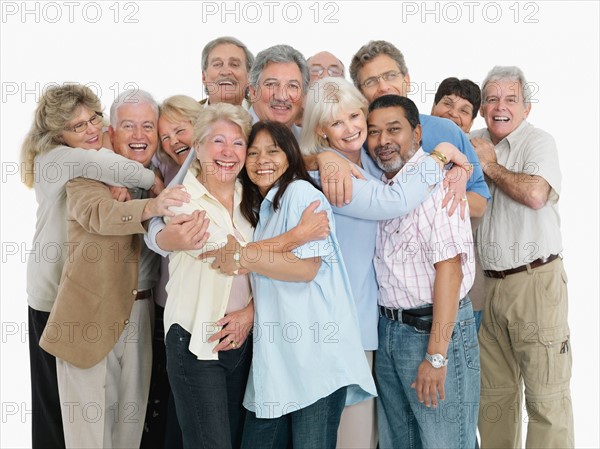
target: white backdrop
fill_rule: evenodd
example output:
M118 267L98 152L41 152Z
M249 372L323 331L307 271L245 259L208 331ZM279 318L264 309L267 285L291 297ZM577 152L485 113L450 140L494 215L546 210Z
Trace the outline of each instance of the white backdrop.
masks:
M119 91L133 86L150 91L158 101L176 93L202 98L200 51L208 41L223 34L241 38L254 53L274 44L289 43L307 56L326 49L339 56L347 66L354 52L370 39L390 40L404 52L414 86L411 98L428 114L438 82L449 76L467 77L479 83L493 65L519 65L536 89L530 122L552 133L558 145L564 179L561 206L565 264L569 276L570 318L574 364L572 385L577 447L600 447L598 436L598 339L598 174L599 2L570 2L563 1L511 2L466 1L462 2L149 2L2 2L1 33L1 147L2 177L1 189L2 255L1 317L2 331L1 359L2 447L30 447L30 402L25 281L25 264L34 229L36 204L34 194L23 186L17 173L20 144L30 125L37 100L47 85L73 81L89 85L102 99L106 112ZM478 117L474 129L484 126Z

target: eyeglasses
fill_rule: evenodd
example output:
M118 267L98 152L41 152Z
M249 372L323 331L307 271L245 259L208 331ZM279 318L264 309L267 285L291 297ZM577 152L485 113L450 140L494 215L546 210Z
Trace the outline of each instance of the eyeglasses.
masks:
M102 122L103 114L98 112L91 116L89 120L80 122L72 126L63 128L66 130L77 133L81 133L85 131L88 127L88 123L92 125L97 125Z
M342 69L337 66L330 66L325 69L323 66L319 65L312 65L309 69L311 75L321 76L324 72L326 70L327 70L328 75L334 77L339 77L343 75L343 73Z
M403 74L399 71L389 71L382 74L368 78L360 85L365 88L369 88L373 87L378 84L380 79L382 79L387 82L392 81Z

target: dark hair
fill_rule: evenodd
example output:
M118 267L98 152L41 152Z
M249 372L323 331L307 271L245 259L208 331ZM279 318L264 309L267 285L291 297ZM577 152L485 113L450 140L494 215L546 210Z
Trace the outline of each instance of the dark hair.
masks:
M406 97L391 94L379 97L370 104L368 110L369 114L375 110L383 108L396 107L400 107L404 110L405 116L413 130L420 124L419 112L417 107L413 101Z
M468 101L473 107L472 118L475 119L480 108L481 102L481 90L477 84L468 79L464 79L460 80L455 77L450 77L443 80L440 84L434 98L434 106L446 95L455 95Z
M265 131L270 135L274 142L286 155L288 164L288 168L276 182L279 189L273 200L273 207L275 211L279 208L279 202L289 185L296 180L304 180L312 184L315 188L320 189L307 172L298 143L293 133L288 127L281 123L273 121L259 121L252 126L248 142L248 149L252 144L259 133ZM258 212L263 198L259 191L258 187L250 180L245 166L240 173L243 189L241 208L242 214L255 228L258 222L259 216Z

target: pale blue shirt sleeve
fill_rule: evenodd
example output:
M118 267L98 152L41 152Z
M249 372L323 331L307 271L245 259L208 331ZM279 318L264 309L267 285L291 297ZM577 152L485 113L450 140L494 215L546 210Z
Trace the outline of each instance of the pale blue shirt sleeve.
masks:
M144 240L148 248L163 257L168 257L171 253L170 251L165 251L158 246L156 239L159 232L163 230L166 225L161 217L153 217L150 221L148 227L148 231L144 236ZM192 149L179 170L168 186L182 184L188 170L194 158L195 153Z
M285 220L288 230L292 228L298 224L305 209L310 203L316 200L320 200L321 204L317 210L326 210L331 226L331 233L335 232L333 214L330 206L323 194L311 184L305 181L298 180L291 183L287 188L285 194L282 198L284 200L280 206L280 210L286 212ZM333 241L330 236L322 240L309 242L293 250L292 253L301 259L316 257L321 257L322 261L332 263L337 261L339 252L336 249Z
M489 200L491 197L487 184L485 182L479 159L468 137L455 123L448 119L423 114L419 114L420 121L422 126L422 147L425 152L431 153L438 144L444 142L450 143L457 147L467 158L474 168L474 172L467 182L467 191L476 193Z
M403 216L416 208L428 196L430 188L440 182L442 178L442 172L436 162L431 158L427 157L407 169L400 182L395 182L391 185L387 185L380 180L370 179L365 180L353 179L353 193L351 202L345 206L339 207L333 206L333 211L337 214L368 220L385 220Z
M377 179L364 170L360 170L367 180L352 178L352 199L350 203L341 207L332 206L334 213L341 215L368 220L385 220L403 216L416 208L428 196L430 187L435 185L443 179L442 172L437 163L431 158L426 158L406 168L406 174L402 176L401 182L395 182L390 186ZM320 181L318 172L311 172L311 176L318 182Z

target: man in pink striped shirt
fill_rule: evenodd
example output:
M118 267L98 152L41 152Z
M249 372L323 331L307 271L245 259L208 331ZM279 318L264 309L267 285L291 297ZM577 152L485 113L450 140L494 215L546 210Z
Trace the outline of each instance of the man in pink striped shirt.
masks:
M470 221L455 214L450 217L442 202L445 193L442 185L432 188L431 195L416 209L404 217L380 222L374 263L379 285L378 303L380 307L379 342L375 365L379 397L378 402L380 448L405 447L475 448L480 378L478 340L472 308L467 294L474 280L474 255ZM409 98L387 94L375 100L369 107L367 141L369 153L384 172L384 180L389 183L402 182L403 178L420 159L427 156L420 147L421 129L417 107ZM444 159L444 143L436 148L438 158Z

